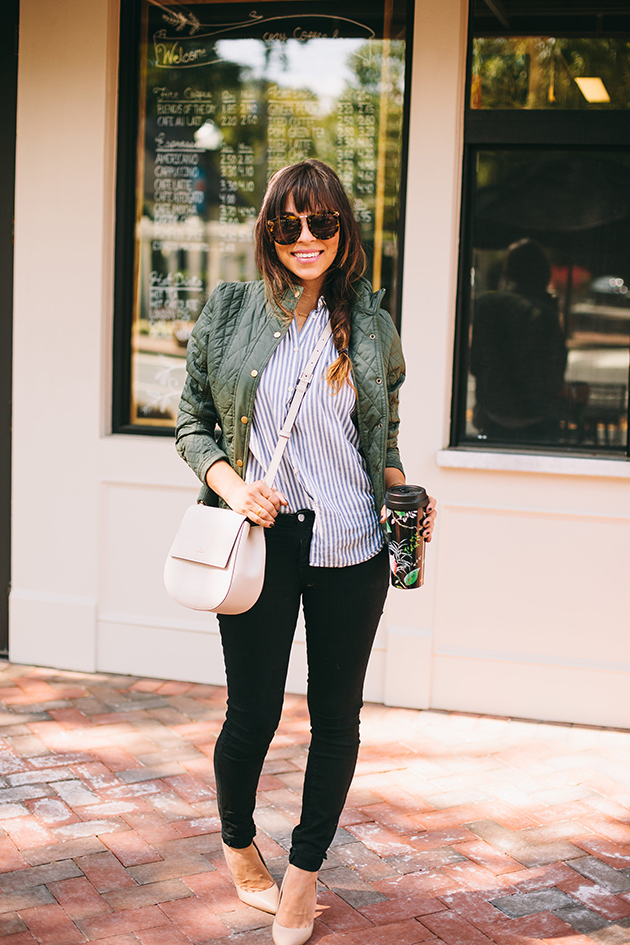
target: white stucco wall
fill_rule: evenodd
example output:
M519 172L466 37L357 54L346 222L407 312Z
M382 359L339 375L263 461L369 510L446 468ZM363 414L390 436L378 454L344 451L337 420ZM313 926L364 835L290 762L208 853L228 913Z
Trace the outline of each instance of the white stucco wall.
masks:
M161 582L161 565L182 512L196 494L196 478L176 456L171 439L109 434L110 404L116 93L118 29L116 0L21 0L16 209L13 573L10 650L12 660L75 669L116 671L213 682L224 680L215 618L182 610L167 597ZM439 499L440 526L428 552L426 586L419 592L391 592L370 668L366 697L397 705L433 707L625 726L630 715L630 642L625 585L630 541L628 462L474 456L445 451L448 442L458 239L466 0L417 0L416 9L402 337L410 372L402 396L402 449L409 479L427 486ZM304 646L298 634L289 685L296 692L304 687Z

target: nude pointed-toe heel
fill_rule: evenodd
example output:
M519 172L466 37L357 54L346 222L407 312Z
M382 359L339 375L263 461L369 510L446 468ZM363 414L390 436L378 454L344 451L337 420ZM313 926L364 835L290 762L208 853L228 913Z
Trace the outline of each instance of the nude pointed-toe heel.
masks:
M235 884L238 897L245 904L265 912L275 915L278 907L279 899L279 890L277 884L264 890L252 892L243 889Z
M310 938L313 933L314 927L314 921L307 928L286 928L279 925L275 919L272 926L272 936L274 945L304 945Z
M314 927L314 920L309 926L302 928L287 928L278 924L277 919L274 918L272 929L272 937L274 945L303 945L309 940L313 933ZM283 894L281 889L279 899Z
M243 903L259 910L275 915L279 903L280 891L278 886L274 881L271 886L261 890L249 890L239 885L229 866L228 862L228 869L233 880L238 897ZM267 869L265 862L257 846L254 841L253 845L260 859L263 866Z

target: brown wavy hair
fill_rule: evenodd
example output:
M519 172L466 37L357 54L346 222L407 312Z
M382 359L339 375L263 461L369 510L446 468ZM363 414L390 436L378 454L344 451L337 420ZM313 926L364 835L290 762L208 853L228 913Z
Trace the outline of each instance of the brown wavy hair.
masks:
M255 260L264 280L268 297L273 304L291 318L293 313L284 306L284 296L295 284L295 277L278 259L274 243L267 228L267 222L285 213L288 198L292 197L298 214L334 210L340 213L339 244L335 260L326 273L323 293L330 315L334 341L338 357L328 370L327 379L337 393L347 379L350 383L350 361L348 356L351 328L350 301L352 294L352 284L364 273L366 263L359 230L351 205L337 174L327 165L315 159L308 159L277 171L270 180L254 230Z

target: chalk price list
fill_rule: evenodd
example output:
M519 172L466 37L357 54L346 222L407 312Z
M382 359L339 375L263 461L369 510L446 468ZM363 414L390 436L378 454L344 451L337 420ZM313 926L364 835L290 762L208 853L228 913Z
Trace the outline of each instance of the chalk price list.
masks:
M367 94L353 90L343 97L337 104L337 165L340 178L347 192L353 195L356 215L359 222L368 227L373 223L373 206L376 187L377 147L377 122L374 105Z
M216 106L210 93L187 88L182 92L159 87L153 90L156 97L155 113L158 130L153 157L153 212L151 250L156 251L193 253L197 256L208 249L205 239L202 216L205 198L203 183L202 158L204 152L190 136L190 129L197 129L215 115ZM149 273L149 321L154 325L162 321L193 320L199 315L202 281L198 276L187 275L180 271L161 274L152 269Z
M322 124L319 102L313 99L308 91L284 89L272 84L268 92L268 176L286 166L316 155L317 151L316 143L325 137L325 129Z
M231 134L226 130L225 137L229 139L222 144L219 154L220 181L219 186L219 248L222 253L235 253L238 243L249 243L257 209L252 204L255 188L254 172L255 158L253 146L244 142L232 143L238 135ZM238 97L229 91L222 91L218 125L221 129L257 125L259 121L259 101L255 95L244 89Z

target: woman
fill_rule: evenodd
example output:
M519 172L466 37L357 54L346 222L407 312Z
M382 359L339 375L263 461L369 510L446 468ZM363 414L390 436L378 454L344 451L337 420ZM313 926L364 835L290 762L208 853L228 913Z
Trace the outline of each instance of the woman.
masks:
M215 748L217 795L226 861L241 900L276 915L272 929L275 945L301 945L312 935L318 870L332 841L354 772L359 742L359 716L365 672L388 587L388 562L378 517L387 487L405 482L397 447L398 391L405 374L398 334L363 275L364 256L354 215L337 175L320 161L308 160L277 172L270 182L255 228L256 260L263 282L222 284L213 293L192 334L177 432L177 448L205 485L200 498L210 504L217 495L224 504L266 528L267 561L263 594L245 614L219 617L228 685L228 714ZM304 783L301 820L293 832L289 863L280 894L254 843L255 792L266 753L280 719L288 662L301 599L305 614L308 662L308 702L312 735ZM328 320L333 330L301 406L272 489L263 481L297 380ZM432 499L424 526L429 541L436 513Z

